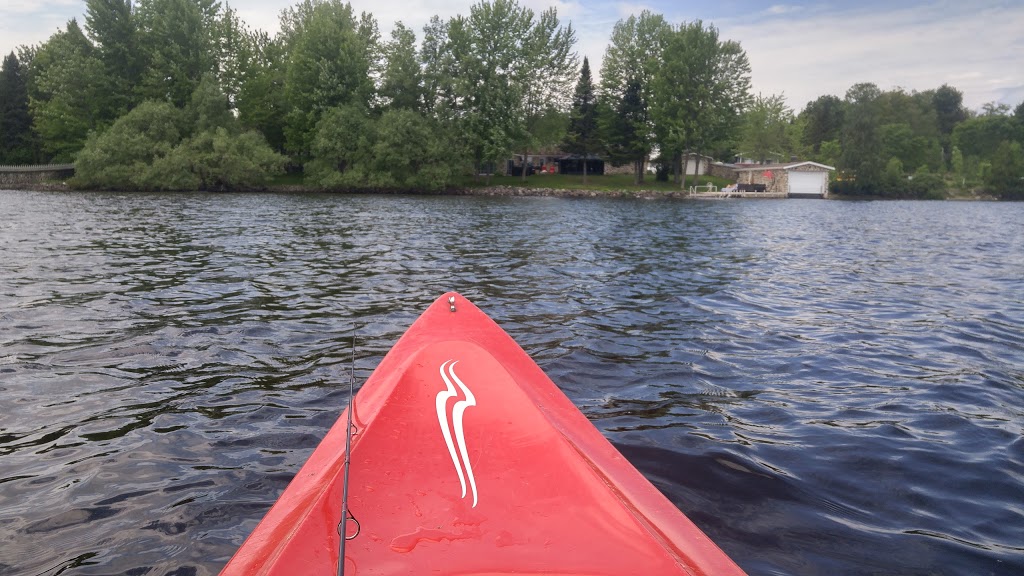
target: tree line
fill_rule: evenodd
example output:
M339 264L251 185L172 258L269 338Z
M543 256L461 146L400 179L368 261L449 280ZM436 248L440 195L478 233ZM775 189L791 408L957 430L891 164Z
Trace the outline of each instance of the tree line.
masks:
M988 103L978 112L969 111L963 104L963 93L946 84L932 90L907 92L899 88L886 91L871 83L859 83L850 87L843 98L826 94L811 102L798 114L794 114L779 96L757 96L746 114L736 153L756 160L787 159L793 155L838 167L834 188L841 192L883 196L920 198L941 195L948 189L984 189L1006 199L1024 199L1024 102L1012 110L1004 104Z
M1021 189L1024 110L992 105L979 115L965 109L961 92L947 85L927 92L882 91L872 84L855 84L844 97L822 96L794 115L780 95L751 95L750 64L739 42L721 38L717 29L698 20L676 25L649 11L618 21L613 29L596 83L588 59L578 60L575 29L560 20L554 7L538 13L511 0L480 1L465 15L432 18L419 35L399 22L384 39L373 16L338 0L304 0L282 11L278 35L250 29L229 5L210 0L87 0L83 27L75 19L41 45L21 47L4 59L0 75L0 163L76 162L77 186L134 189L226 189L257 186L284 169L304 171L306 182L330 188L439 190L459 182L465 175L488 173L513 155L556 150L633 166L638 185L652 154L660 177L686 186L685 155L692 152L722 159L788 160L793 155L838 167L836 186L847 192L920 197L945 185L986 186L1010 198Z

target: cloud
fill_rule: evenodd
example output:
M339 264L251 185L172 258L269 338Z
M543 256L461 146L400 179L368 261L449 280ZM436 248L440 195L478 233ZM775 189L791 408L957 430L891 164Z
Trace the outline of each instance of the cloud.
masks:
M807 17L775 20L769 26L754 22L730 22L722 26L722 36L740 41L751 60L754 90L766 93L785 93L790 104L798 111L809 101L826 94L843 96L848 88L857 82L873 82L883 89L901 88L921 91L936 88L946 82L961 90L969 107L978 108L982 103L1014 96L1023 82L1018 56L1024 49L1024 5L969 5L930 3L881 11L874 7L842 12L816 11Z
M773 5L765 11L765 14L770 15L783 15L801 11L804 7L797 5Z
M577 34L579 56L588 56L597 72L615 21L646 9L662 14L672 23L701 19L720 28L721 37L740 41L751 60L755 92L785 94L790 105L798 111L809 101L826 94L842 95L856 82L874 82L884 89L928 90L948 83L964 92L966 104L974 109L993 99L1015 106L1024 96L1024 72L1018 60L1024 48L1024 3L1017 0L975 0L969 3L946 0L866 0L853 4L806 0L768 4L753 0L724 0L715 4L690 0L519 0L521 4L537 11L556 5L562 23L571 22ZM0 52L6 53L20 45L41 43L73 17L84 20L85 2L78 0L6 0L0 8ZM354 10L374 13L385 38L395 21L401 21L422 37L422 28L434 14L444 18L467 13L478 0L427 0L412 3L393 0L353 0ZM232 4L249 27L277 33L280 12L299 0L249 0Z

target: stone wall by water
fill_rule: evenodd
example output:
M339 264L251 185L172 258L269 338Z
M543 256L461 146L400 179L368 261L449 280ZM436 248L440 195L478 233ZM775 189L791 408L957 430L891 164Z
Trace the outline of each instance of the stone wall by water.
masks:
M60 164L58 165L14 166L0 166L0 188L15 188L20 186L31 185L54 181L62 181L74 175L74 164Z

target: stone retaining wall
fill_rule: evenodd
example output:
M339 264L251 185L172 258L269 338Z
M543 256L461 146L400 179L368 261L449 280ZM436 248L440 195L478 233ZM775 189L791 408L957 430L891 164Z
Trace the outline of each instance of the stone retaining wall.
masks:
M61 165L21 166L0 166L0 187L7 188L13 188L21 186L34 185L50 181L62 181L74 175L74 165L68 164Z

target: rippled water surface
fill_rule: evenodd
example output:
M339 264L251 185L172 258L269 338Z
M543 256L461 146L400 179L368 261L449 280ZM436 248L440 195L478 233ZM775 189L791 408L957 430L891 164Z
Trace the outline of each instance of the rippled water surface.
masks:
M358 332L357 379L364 380L408 325L444 290L460 290L501 324L627 457L750 574L1023 574L1024 552L1024 204L789 201L688 202L301 195L66 194L0 191L0 574L216 574L279 494L344 407L349 334Z

